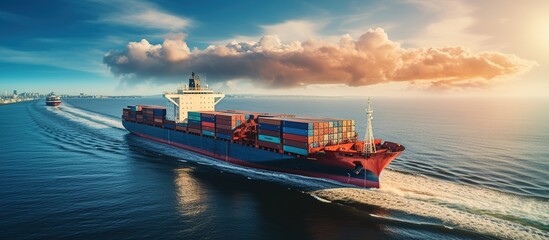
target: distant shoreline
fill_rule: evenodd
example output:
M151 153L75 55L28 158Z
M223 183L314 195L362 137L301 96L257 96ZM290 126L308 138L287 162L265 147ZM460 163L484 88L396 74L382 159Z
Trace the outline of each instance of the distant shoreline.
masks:
M0 101L0 106L14 104L26 102L30 101L39 100L37 99L23 99L21 100L14 101L12 102L8 102Z

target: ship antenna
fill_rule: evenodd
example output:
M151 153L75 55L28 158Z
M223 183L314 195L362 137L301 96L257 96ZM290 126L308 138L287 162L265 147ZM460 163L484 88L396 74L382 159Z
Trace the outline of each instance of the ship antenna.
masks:
M376 152L376 147L375 147L373 131L372 122L373 118L372 113L373 115L373 110L371 106L371 101L369 97L368 102L368 106L366 110L366 119L367 121L366 130L364 142L364 152L366 152L368 156L369 155Z

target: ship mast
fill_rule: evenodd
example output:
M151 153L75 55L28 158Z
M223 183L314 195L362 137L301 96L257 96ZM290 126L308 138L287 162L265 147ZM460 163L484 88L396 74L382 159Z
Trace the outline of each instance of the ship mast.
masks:
M366 152L368 156L369 155L376 152L376 147L375 147L373 131L372 122L373 118L372 113L373 115L373 110L371 107L371 101L372 100L368 99L368 106L366 110L366 120L367 122L365 135L364 142L364 152Z

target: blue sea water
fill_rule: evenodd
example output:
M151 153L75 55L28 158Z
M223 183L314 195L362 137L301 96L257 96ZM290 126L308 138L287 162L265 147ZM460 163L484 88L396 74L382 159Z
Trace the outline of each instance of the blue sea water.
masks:
M443 239L480 239L484 238L549 239L549 134L549 105L547 100L519 99L374 99L374 133L376 137L403 144L407 149L381 176L382 189L376 190L359 189L332 182L285 174L254 170L222 163L190 152L142 139L125 131L120 123L121 107L132 104L164 105L162 98L122 99L65 99L61 107L45 107L43 100L0 106L0 239L151 239ZM240 109L314 116L356 119L359 136L364 134L365 98L276 97L240 97L223 99L217 109Z

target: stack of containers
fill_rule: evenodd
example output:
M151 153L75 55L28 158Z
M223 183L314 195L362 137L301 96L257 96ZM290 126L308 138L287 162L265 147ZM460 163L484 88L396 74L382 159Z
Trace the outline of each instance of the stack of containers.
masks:
M250 111L240 110L227 110L221 112L229 113L244 114L245 116L245 120L254 120L258 118L258 116L263 115L268 115L268 113L263 113Z
M123 109L123 115L125 120L132 121L138 121L138 114L141 115L142 115L141 108L141 106L137 105L130 105Z
M216 113L214 112L201 112L201 133L204 135L214 137L215 135L215 127Z
M223 139L232 140L234 135L235 130L240 126L246 122L246 114L242 114L229 112L216 112L215 119L215 127L216 137Z
M199 134L201 134L201 113L199 112L188 112L188 121L187 128L188 132Z
M281 139L281 129L282 131L281 122L282 122L281 118L277 118L264 116L259 116L258 119L259 126L258 129L258 146L265 147L277 150L282 150Z
M309 151L309 144L312 143L314 134L314 120L298 119L286 119L282 121L283 143L283 149L285 152L289 152L301 155L308 155Z
M142 106L143 116L143 120L145 123L161 127L162 128L166 113L166 108L161 106Z
M123 108L123 114L122 116L125 121L129 121L130 115L130 108Z
M142 111L137 111L136 114L136 119L138 123L142 123L144 122L144 118L143 113Z
M142 109L144 118L144 122L149 125L153 125L154 123L154 113L152 108L143 107Z
M310 153L310 149L339 144L347 140L351 140L355 135L355 124L353 120L336 119L328 118L291 118L291 119L282 119L282 142L284 151L301 155L306 155Z
M132 121L136 121L136 111L134 111L130 109L129 114L129 120Z

